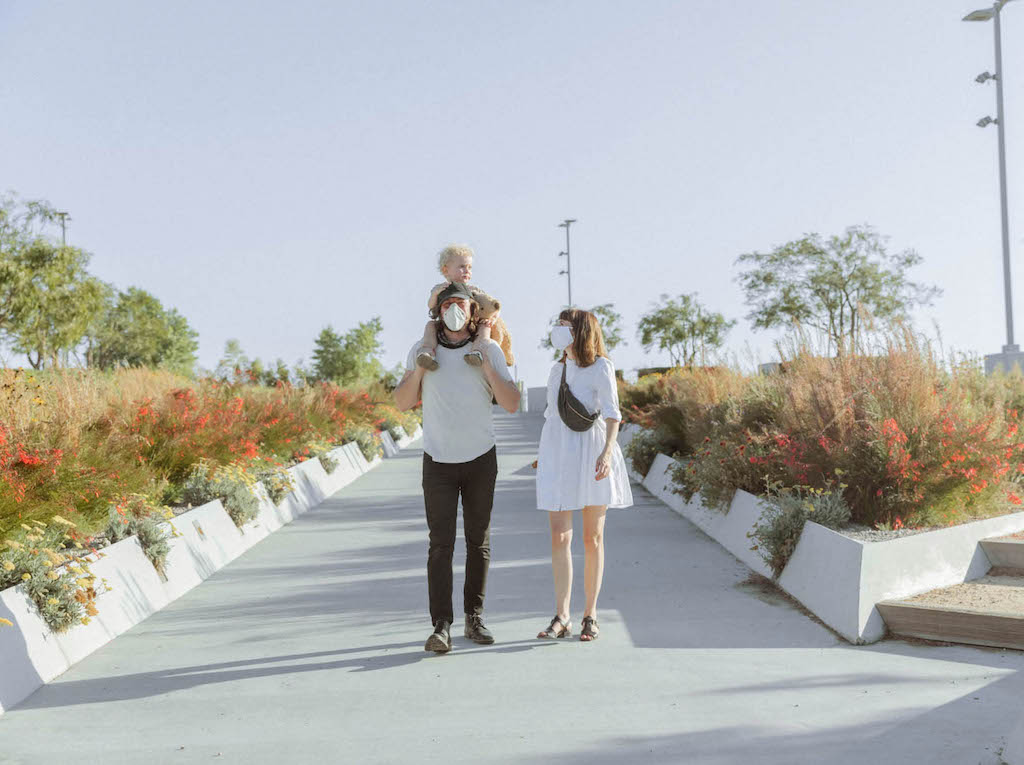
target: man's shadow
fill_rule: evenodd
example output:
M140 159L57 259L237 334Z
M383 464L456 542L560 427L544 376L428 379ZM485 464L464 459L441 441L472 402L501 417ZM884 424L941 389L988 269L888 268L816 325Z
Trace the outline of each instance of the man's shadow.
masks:
M528 640L484 646L457 637L449 654L440 654L424 651L422 641L406 642L286 655L165 669L116 676L57 682L46 685L19 705L20 709L53 708L151 697L212 684L242 680L334 670L361 672L388 670L412 665L424 660L457 660L460 655L487 653L520 653L554 643L550 641ZM326 658L344 656L348 654L380 651L384 653L348 658ZM278 666L254 666L274 663ZM325 660L309 662L317 657Z

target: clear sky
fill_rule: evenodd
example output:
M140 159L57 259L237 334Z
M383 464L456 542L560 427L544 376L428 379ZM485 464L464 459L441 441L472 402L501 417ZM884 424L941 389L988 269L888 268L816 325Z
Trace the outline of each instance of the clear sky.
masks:
M644 354L635 338L636 322L660 293L697 292L707 306L741 322L729 335L729 349L770 359L773 334L750 331L733 261L742 252L767 249L813 230L827 235L865 221L926 258L914 276L946 291L933 307L914 316L923 329L938 323L947 346L980 353L997 352L1004 341L995 130L973 124L995 110L995 88L972 80L993 65L992 23L962 24L961 17L988 0L738 0L734 2L330 2L326 0L177 2L1 0L0 10L0 188L70 211L69 241L93 253L92 273L121 287L140 286L183 313L200 334L200 364L214 366L228 338L238 338L249 356L310 360L314 336L328 323L341 331L379 313L388 367L401 360L423 327L427 291L437 280L435 253L448 241L467 242L476 249L475 281L501 299L527 384L543 384L550 359L537 345L565 298L560 220L573 216L573 296L580 306L613 302L626 320L629 344L613 356L619 367L657 365L668 357ZM1024 2L1008 4L1003 14L1011 239L1016 259L1024 246ZM1014 277L1019 316L1024 317L1024 267L1017 258Z

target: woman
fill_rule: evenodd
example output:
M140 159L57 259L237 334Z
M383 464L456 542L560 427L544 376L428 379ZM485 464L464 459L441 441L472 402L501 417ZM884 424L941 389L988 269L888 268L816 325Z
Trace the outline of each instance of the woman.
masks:
M599 323L591 312L568 308L560 314L558 325L551 331L551 341L556 350L564 352L562 360L554 365L548 380L546 417L540 440L536 486L538 508L549 511L556 613L549 626L538 634L538 638L562 638L571 636L569 613L572 573L571 549L573 510L582 511L585 558L584 578L586 599L580 641L592 641L599 636L596 608L603 575L604 555L603 534L607 507L622 508L632 506L632 496L624 461L616 440L621 419L614 368L607 356ZM598 415L589 429L579 432L568 427L559 413L558 400L563 374L569 389L590 415Z

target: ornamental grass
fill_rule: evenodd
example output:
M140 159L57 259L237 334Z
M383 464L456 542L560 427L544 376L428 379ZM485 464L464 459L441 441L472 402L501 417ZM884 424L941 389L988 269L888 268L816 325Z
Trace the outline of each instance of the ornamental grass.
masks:
M0 544L24 531L21 524L48 523L55 514L71 520L82 542L106 529L110 521L109 508L133 496L144 497L154 506L187 504L184 494L191 475L195 497L200 493L194 471L202 463L216 480L234 475L253 481L267 477L274 500L279 502L292 488L282 475L289 465L320 455L345 442L357 440L365 451L377 451L380 428L393 422L414 431L419 414L397 412L383 386L373 385L365 390L346 390L326 383L299 387L282 384L272 387L207 380L196 381L164 371L137 369L108 372L76 369L33 371L0 369ZM236 502L235 522L243 522L253 512L246 502Z
M764 496L769 487L791 491L830 490L839 484L852 522L879 527L935 527L1015 511L1022 502L1019 483L1024 472L1024 446L1018 425L1024 406L1024 381L1019 374L986 377L974 360L940 358L931 344L905 329L895 329L869 347L832 358L823 356L804 344L790 347L779 373L752 376L729 368L675 371L625 388L622 395L626 419L654 428L651 436L636 449L646 454L656 447L682 461L674 475L678 491L689 500L699 492L704 504L726 510L736 488Z

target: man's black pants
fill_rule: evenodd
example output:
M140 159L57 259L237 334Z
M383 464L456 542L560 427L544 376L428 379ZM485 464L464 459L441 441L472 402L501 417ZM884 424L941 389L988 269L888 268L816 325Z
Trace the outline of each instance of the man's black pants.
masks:
M490 555L489 531L497 470L496 447L473 460L463 463L438 463L424 452L422 480L429 537L429 547L427 568L430 612L432 623L442 620L453 623L453 575L452 566L459 499L461 493L467 558L464 591L464 614L482 614Z

